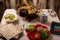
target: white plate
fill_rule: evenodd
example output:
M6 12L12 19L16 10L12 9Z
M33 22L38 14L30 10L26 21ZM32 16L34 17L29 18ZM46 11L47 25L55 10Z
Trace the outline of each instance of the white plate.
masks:
M3 19L7 22L15 22L13 21L17 20L17 11L13 9L6 9L4 13L4 14ZM15 15L15 19L13 20L6 20L4 17L4 16L8 14L12 14Z

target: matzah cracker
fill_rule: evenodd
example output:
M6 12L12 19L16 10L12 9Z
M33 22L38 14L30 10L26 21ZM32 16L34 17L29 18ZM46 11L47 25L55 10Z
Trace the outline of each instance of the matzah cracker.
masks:
M20 27L16 27L12 24L9 24L5 26L0 28L0 32L6 39L10 39L15 36L22 32L21 28Z

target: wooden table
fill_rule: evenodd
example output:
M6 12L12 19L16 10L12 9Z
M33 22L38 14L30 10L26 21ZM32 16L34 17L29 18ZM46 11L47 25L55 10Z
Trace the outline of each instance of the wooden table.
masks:
M57 16L53 17L50 16L48 12L48 9L41 9L44 10L48 15L48 20L46 24L44 24L50 27L52 22L55 21L56 22L60 22ZM23 24L36 24L41 23L39 21L35 22L28 22L25 20L23 20L23 18L19 16L18 15L19 26L20 24L23 28ZM25 31L25 29L23 29L23 36L19 39L22 40L29 40L26 35L27 35ZM48 40L60 40L60 36L54 35L51 36L53 37ZM3 19L2 17L1 24L6 24L6 23Z

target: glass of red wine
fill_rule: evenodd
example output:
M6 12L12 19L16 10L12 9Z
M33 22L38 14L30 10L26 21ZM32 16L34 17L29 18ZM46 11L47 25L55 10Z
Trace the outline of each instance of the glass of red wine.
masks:
M21 9L20 12L20 16L24 17L28 16L28 10L26 9Z
M26 19L24 18L28 16L28 9L20 9L20 16L23 17L23 21Z

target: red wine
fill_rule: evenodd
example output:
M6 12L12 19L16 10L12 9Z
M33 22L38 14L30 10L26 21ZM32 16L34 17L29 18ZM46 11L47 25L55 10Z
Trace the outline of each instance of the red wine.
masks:
M20 12L20 16L24 17L28 16L28 10L26 9L21 9Z

